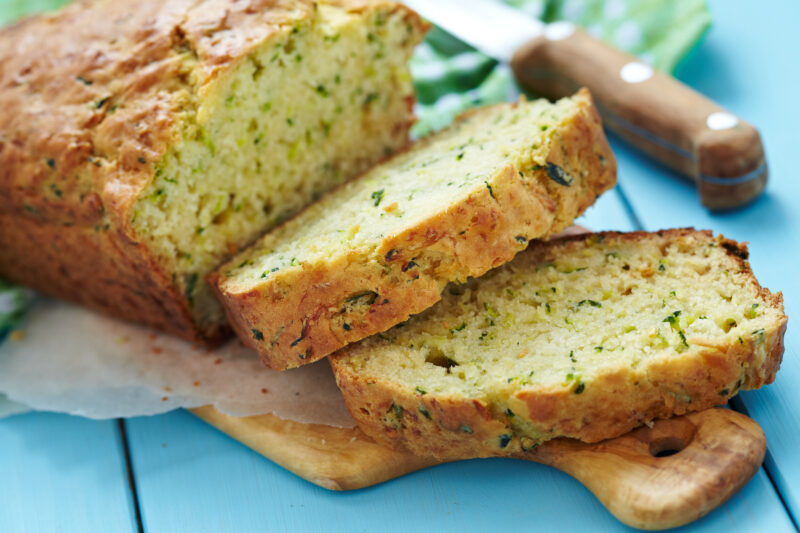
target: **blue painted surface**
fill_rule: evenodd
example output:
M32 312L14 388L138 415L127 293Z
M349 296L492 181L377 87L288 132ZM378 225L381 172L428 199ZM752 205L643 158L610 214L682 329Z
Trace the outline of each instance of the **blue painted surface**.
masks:
M522 461L503 459L465 461L423 470L374 487L340 494L312 485L277 466L184 411L162 416L129 420L130 442L145 531L336 531L349 532L372 531L511 531L525 529L548 531L626 531L584 487L570 477L551 468ZM727 504L684 531L753 531L761 527L776 531L795 531L767 478L762 471Z
M578 482L550 468L513 460L470 461L428 469L376 487L348 493L333 493L307 483L184 412L128 421L129 443L144 531L158 532L189 531L345 531L402 530L477 531L509 529L626 531ZM800 1L782 0L754 5L743 0L711 0L715 23L705 43L682 66L677 76L758 126L763 135L772 172L767 195L752 205L729 214L710 214L701 208L692 185L644 159L620 142L613 142L620 164L620 189L607 193L580 221L593 229L634 230L625 202L646 229L692 225L717 230L734 239L751 241L752 266L763 285L784 291L787 314L796 318L800 309L800 212L798 174L793 165L800 152L800 112L794 103L800 76L798 65ZM0 531L130 531L137 526L125 472L124 452L116 424L45 414L27 414L0 421ZM774 486L763 470L725 506L686 529L696 531L795 531L780 496L797 519L800 515L800 455L795 453L800 429L800 396L793 391L800 380L800 337L792 317L787 336L785 361L776 383L760 391L742 394L740 405L763 426L770 444L766 466Z
M797 24L800 19L800 1L771 2L757 8L743 0L718 0L711 3L715 23L705 44L683 65L678 77L757 126L765 144L770 171L770 179L766 194L750 206L729 213L713 214L698 208L695 191L690 185L663 168L651 163L618 142L613 144L620 164L620 185L646 229L691 225L712 229L736 240L749 241L752 267L760 282L771 289L783 291L786 311L790 318L783 364L774 384L759 391L742 393L741 399L747 411L765 430L769 447L767 468L795 518L800 523L800 455L797 451L800 434L800 395L796 392L800 378L800 329L797 322L800 315L800 175L797 164L800 159L800 112L796 103L800 77L800 41Z
M115 421L94 421L70 416L41 413L32 413L16 416L0 421L0 531L5 533L73 531L78 532L136 532L135 512L128 486L124 456Z

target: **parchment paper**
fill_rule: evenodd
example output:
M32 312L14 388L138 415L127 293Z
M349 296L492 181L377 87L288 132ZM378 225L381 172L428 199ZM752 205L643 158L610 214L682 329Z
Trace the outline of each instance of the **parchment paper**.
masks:
M353 427L355 423L346 410L326 360L285 372L275 372L264 367L255 353L235 340L211 352L170 336L102 316L69 303L39 298L20 325L0 346L0 416L6 416L29 408L73 414L98 419L158 414L181 407L196 407L210 404L226 414L241 416L272 413L284 419L307 423L325 424L338 427Z

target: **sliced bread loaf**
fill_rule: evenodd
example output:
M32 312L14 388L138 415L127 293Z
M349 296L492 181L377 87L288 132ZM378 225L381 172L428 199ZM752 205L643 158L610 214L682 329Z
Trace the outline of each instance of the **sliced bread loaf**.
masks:
M323 198L222 267L211 277L231 322L243 341L260 352L266 365L281 370L313 362L350 343L386 329L435 304L447 282L479 275L513 258L531 239L546 236L565 228L615 182L616 165L587 90L553 104L543 100L494 106L463 115L453 126L418 143Z
M748 265L746 247L704 231L685 229L650 233L601 233L534 243L510 263L464 285L450 284L441 303L388 331L346 348L329 358L349 410L366 433L384 443L444 459L513 454L555 437L570 437L591 442L617 436L652 420L723 404L741 389L754 389L772 381L781 361L786 323L781 296L759 286Z
M382 0L217 0L212 2L144 0L82 0L56 13L32 17L0 32L0 270L1 277L190 339L218 338L225 333L223 311L205 281L205 275L237 251L333 187L354 177L408 141L414 91L406 62L428 25L401 4Z

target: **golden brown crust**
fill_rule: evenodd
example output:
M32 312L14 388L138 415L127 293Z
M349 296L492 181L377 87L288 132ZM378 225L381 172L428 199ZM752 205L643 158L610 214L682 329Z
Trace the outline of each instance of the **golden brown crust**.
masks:
M649 421L701 410L725 403L740 390L758 388L773 381L781 363L787 318L783 313L781 319L764 333L758 341L753 338L727 345L704 345L703 350L649 364L645 380L637 380L634 374L623 370L598 376L580 395L570 388L538 389L521 389L507 403L515 415L523 417L542 433L543 438L568 437L591 442L617 437ZM404 448L418 455L432 455L440 459L459 459L475 457L512 455L527 447L525 438L517 435L504 414L494 414L484 401L444 394L421 394L407 390L389 377L360 375L347 364L347 351L343 351L329 358L348 409L364 432L380 442L396 448ZM783 312L782 296L759 286L746 260L747 246L722 238L716 239L742 267L737 274L743 282L757 287L764 302ZM553 241L533 244L528 253L550 254L551 248L586 239L592 235L576 235ZM700 232L687 228L657 232L670 238L694 234L712 240L711 231ZM599 234L632 241L653 236L646 232L621 233L608 232ZM699 339L689 339L694 344L703 344Z
M0 108L8 111L0 113L0 228L0 275L12 281L24 283L53 296L70 299L117 316L153 326L191 340L214 340L224 336L225 328L218 323L198 332L187 299L177 291L158 259L140 239L132 225L132 208L153 177L154 166L179 137L183 119L196 112L197 102L219 74L277 33L312 16L316 4L310 0L117 0L80 0L56 13L31 17L0 31ZM405 9L393 2L354 0L329 1L354 12L383 4ZM409 11L409 21L424 28L420 19Z
M574 120L554 134L546 159L575 178L572 186L564 186L545 176L548 169L519 169L512 165L499 169L488 187L404 232L388 237L371 253L353 251L335 256L324 263L274 275L257 286L241 290L226 284L226 277L219 271L211 275L209 281L224 304L229 321L242 340L260 353L265 364L276 370L284 370L319 360L347 344L385 330L426 309L441 299L441 291L448 282L482 274L512 259L531 239L545 237L563 230L605 191L615 184L616 163L603 132L599 117L586 90L578 96Z

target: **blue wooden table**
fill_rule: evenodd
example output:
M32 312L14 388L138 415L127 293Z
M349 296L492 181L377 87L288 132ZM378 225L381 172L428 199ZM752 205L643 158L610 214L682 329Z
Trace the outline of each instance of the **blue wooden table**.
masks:
M181 410L160 416L119 421L92 421L69 416L40 413L21 415L0 421L0 532L35 531L169 532L186 531L395 531L618 530L624 529L578 482L548 467L512 460L478 460L433 467L372 488L348 493L332 493L303 481ZM705 43L679 68L678 77L761 128L772 174L767 193L753 205L730 213L712 215L701 208L693 186L636 153L616 139L611 139L619 159L619 186L600 200L581 221L590 228L629 230L690 226L713 229L737 240L750 241L753 269L763 285L783 291L790 322L783 365L776 382L762 391L741 394L732 406L756 419L765 430L769 445L767 461L751 482L729 502L686 530L795 531L800 517L800 395L796 391L800 378L800 330L794 322L800 314L800 173L795 167L800 158L800 110L796 96L800 82L800 1L778 0L756 4L742 0L713 0L710 5L716 22Z

